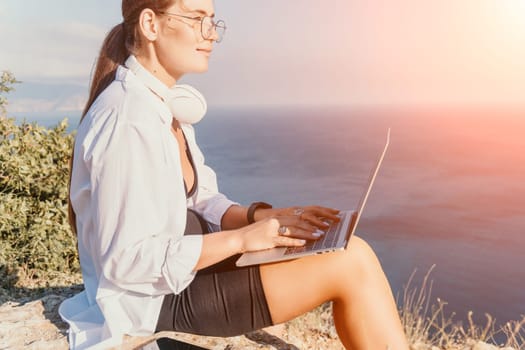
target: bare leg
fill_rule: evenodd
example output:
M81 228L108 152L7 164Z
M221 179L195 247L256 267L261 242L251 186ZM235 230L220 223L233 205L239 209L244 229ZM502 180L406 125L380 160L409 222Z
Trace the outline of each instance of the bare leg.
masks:
M347 349L378 349L407 350L408 346L390 287L378 260L369 245L361 239L353 236L347 251L312 256L286 262L261 265L261 276L272 319L276 323L285 322L311 310L326 301L333 301L334 321L340 340Z

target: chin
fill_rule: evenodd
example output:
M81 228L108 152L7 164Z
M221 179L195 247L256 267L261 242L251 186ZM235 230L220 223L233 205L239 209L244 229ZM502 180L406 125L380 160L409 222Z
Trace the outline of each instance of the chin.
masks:
M205 65L201 65L194 67L195 68L191 71L194 73L203 73L208 71L208 64L206 63Z

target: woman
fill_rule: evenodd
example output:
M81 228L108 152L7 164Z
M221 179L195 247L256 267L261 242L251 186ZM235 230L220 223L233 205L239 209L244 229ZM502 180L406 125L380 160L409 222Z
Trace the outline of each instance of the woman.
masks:
M408 349L389 285L376 257L368 245L358 237L352 238L347 251L307 257L290 261L236 269L233 262L239 253L281 246L297 246L318 238L326 227L324 219L337 220L337 210L317 206L274 209L258 202L246 209L218 192L214 171L204 165L204 158L196 143L192 125L202 117L206 108L205 100L194 88L176 84L184 73L206 72L214 41L220 41L224 23L214 21L213 0L122 0L123 22L109 33L101 50L84 115L79 126L75 144L70 187L70 219L77 236L85 291L61 304L60 313L70 325L69 344L74 348L85 348L91 345L110 346L121 340L123 334L144 335L163 330L170 330L214 336L230 336L284 322L304 313L327 301L333 301L334 321L341 341L347 349ZM217 228L217 232L205 234L185 234L187 209L193 210Z

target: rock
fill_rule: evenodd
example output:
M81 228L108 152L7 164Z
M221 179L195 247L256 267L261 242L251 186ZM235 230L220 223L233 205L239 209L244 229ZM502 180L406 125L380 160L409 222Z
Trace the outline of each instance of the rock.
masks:
M472 348L472 350L497 350L498 348L497 346L480 341L479 340Z
M245 334L245 337L257 343L265 345L269 345L273 346L277 350L300 350L294 345L286 342L280 338L267 332L263 330L256 331Z
M410 350L433 350L431 346L425 343L418 341L411 344L410 345Z
M67 350L68 346L66 333L68 326L63 322L58 314L58 308L60 304L67 296L51 294L45 296L40 299L26 303L8 302L0 306L0 349L16 350L20 349L51 350ZM284 329L278 327L271 330L279 336L279 337L267 333L259 337L253 336L256 343L243 336L227 338L204 337L173 332L161 332L148 337L125 337L122 345L118 346L113 350L128 350L135 349L154 339L165 337L173 338L214 350L221 350L228 349L232 350L249 349L295 349L291 345L281 340L279 334Z
M242 336L226 338L214 337L205 337L174 332L161 332L149 337L125 337L124 343L113 350L127 350L136 349L154 339L165 337L173 338L214 350L256 350L266 349L270 350L283 349L328 349L333 350L342 349L342 345L317 318L313 318L306 314L282 326L255 332ZM7 302L0 306L0 350L9 349L67 350L68 346L66 334L67 326L58 315L59 304L72 293L69 291L63 295L50 294L36 300L24 303L20 302ZM508 347L502 348L476 340L469 339L461 348L448 348L446 349L479 350L518 350ZM422 342L411 344L411 350L445 350Z
M41 299L23 304L8 302L0 307L0 349L50 349L54 350L67 349L68 345L65 335L66 326L57 316L56 309L60 303L65 297L50 295Z

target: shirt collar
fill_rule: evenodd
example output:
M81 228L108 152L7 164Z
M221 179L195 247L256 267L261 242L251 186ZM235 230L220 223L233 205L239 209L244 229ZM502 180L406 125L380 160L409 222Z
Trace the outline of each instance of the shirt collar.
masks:
M164 94L160 93L164 91L161 90L163 85L165 89L170 90L163 83L148 72L144 69L150 76L148 79L148 84L152 83L156 84L156 90L151 89L146 83L137 77L137 76L130 68L123 66L118 66L116 74L116 80L124 82L131 82L138 85L142 87L156 98L166 108L159 109L159 114L161 119L163 123L171 125L172 120L172 116L166 104L161 100L163 99L165 100ZM154 95L157 94L158 96Z

